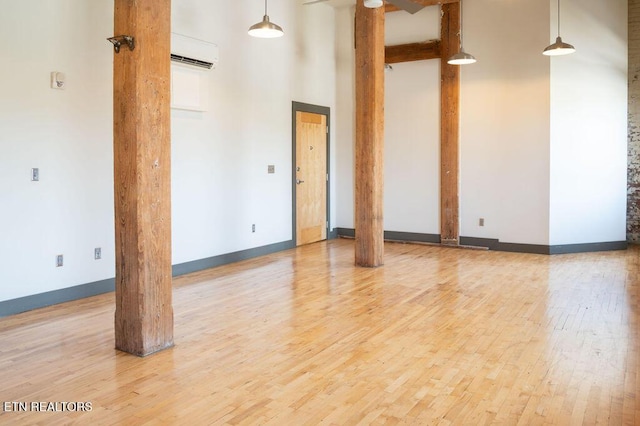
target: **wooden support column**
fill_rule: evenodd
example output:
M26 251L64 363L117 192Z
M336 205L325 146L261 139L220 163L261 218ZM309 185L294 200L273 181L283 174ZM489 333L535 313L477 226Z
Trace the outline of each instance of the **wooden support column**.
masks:
M356 52L355 56L356 64L355 78L356 90L356 135L355 158L355 262L357 266L374 267L381 266L384 262L383 191L384 113L384 59L385 55L384 34L384 8L365 8L362 0L358 0L356 8Z
M140 356L146 355L173 346L173 321L172 298L170 178L170 0L115 0L114 35L129 35L135 37L135 49L131 52L125 43L118 54L114 54L114 166L115 200L116 283L115 344L117 349Z
M460 3L455 3L442 4L441 43L441 165L441 194L440 221L441 243L449 245L459 245L459 113L460 71L459 66L447 64L447 58L458 52L460 45L459 39L460 25Z

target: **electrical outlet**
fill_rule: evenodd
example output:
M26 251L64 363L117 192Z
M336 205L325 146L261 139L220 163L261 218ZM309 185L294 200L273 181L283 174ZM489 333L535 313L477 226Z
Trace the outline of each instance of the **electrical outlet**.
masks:
M39 181L39 169L37 168L32 168L31 171L31 181Z
M96 260L100 260L101 258L101 247L100 249L99 247L94 249L94 259Z
M50 83L52 89L59 89L63 90L65 86L65 82L66 78L65 74L61 72L53 71L55 72L51 72L51 79Z
M275 172L275 165L268 165L268 173L270 174L274 174Z
M256 231L256 225L254 224L252 224L252 233L255 233Z
M56 256L56 267L62 267L63 265L63 255L61 254Z
M485 219L483 218L479 218L479 226L483 227L485 223Z

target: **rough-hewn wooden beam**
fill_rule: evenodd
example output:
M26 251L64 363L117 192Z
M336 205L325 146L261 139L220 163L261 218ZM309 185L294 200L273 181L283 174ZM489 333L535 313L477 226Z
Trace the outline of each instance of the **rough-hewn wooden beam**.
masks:
M431 41L390 46L385 46L385 63L398 63L434 59L440 58L440 40L433 40Z
M459 50L460 12L460 3L451 3L442 6L441 39L441 175L441 205L440 209L441 223L441 244L459 245L459 114L460 68L456 65L450 65L445 61Z
M170 150L170 36L171 0L115 0L114 27L116 35L132 35L135 39L135 50L131 51L124 44L114 58L114 165L115 201L116 279L115 342L117 349L142 356L173 346L172 274L171 261Z
M358 1L356 8L356 51L355 55L356 115L355 178L355 262L357 266L374 267L381 266L384 262L383 193L384 111L384 33L385 13L382 8L369 9L364 6L362 1Z
M460 0L413 0L414 3L421 4L425 6L443 5L451 3L458 3ZM402 10L391 4L387 3L385 6L385 12L393 12Z

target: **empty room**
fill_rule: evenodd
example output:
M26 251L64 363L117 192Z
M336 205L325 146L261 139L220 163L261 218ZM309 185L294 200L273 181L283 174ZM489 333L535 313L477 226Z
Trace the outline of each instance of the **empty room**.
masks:
M403 424L424 425L639 424L640 194L640 7L633 0L47 0L0 1L1 80L5 83L0 98L0 372L0 424L123 424L300 425Z

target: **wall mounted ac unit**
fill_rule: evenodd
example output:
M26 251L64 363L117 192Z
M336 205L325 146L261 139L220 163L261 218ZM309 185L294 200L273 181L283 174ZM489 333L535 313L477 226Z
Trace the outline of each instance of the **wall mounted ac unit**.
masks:
M176 33L171 33L171 108L194 111L207 111L210 94L208 89L210 74L203 71L215 68L218 62L218 46L212 43Z
M191 37L176 33L171 33L171 58L172 62L179 63L204 69L211 69L216 67L219 59L219 52L216 44Z

